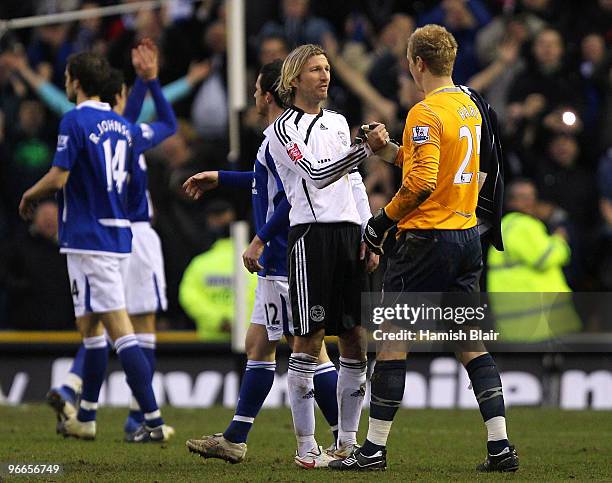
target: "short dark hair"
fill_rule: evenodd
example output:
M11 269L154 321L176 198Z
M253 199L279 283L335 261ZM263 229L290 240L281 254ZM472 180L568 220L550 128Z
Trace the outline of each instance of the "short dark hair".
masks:
M277 59L262 66L260 73L261 78L260 80L260 84L262 92L266 92L272 94L274 100L278 107L283 108L285 106L277 90L280 81L281 71L283 63L282 59Z
M115 107L116 103L116 96L121 94L122 88L124 84L124 77L123 73L119 70L111 67L109 74L108 80L103 89L101 96L101 101L108 103L112 106L110 107Z
M111 68L106 58L98 54L91 52L82 52L70 55L67 62L67 69L71 79L79 81L82 90L88 96L102 96L105 85L108 80Z

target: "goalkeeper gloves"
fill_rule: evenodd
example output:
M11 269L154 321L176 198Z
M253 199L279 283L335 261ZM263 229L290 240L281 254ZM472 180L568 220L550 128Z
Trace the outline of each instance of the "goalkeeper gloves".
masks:
M374 216L369 219L365 228L364 237L365 242L372 252L379 255L384 254L383 245L390 229L394 226L396 222L389 218L386 214L383 207Z

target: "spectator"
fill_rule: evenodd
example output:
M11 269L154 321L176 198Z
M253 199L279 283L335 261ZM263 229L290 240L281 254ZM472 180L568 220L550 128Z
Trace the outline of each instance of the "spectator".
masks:
M64 91L47 81L31 69L25 57L17 54L6 56L5 63L13 72L17 73L51 110L61 117L65 113L74 108L74 104L68 100ZM208 75L210 67L207 61L191 64L187 75L163 87L162 92L169 103L177 102L189 95L197 84ZM149 121L154 117L155 111L153 100L149 98L144 101L138 121L143 122Z
M579 68L584 88L585 107L584 114L584 128L585 146L590 147L592 154L599 155L603 147L604 136L606 132L612 129L612 125L606 123L605 114L606 96L612 87L610 73L612 66L612 56L607 54L605 40L601 34L592 33L585 36L581 42L581 55Z
M596 243L594 253L590 261L589 266L596 275L596 277L599 282L595 289L602 291L612 291L612 148L609 148L600 161L598 173L599 185L599 206L602 217L602 221L598 230Z
M24 236L16 236L2 251L2 261L0 265L0 282L8 294L8 323L11 328L29 330L74 330L74 315L66 265L65 255L59 253L57 241L57 228L58 210L55 201L45 201L37 207L30 229Z
M262 66L271 62L277 59L281 59L284 60L287 56L289 52L287 41L283 36L277 35L271 35L262 39L259 46L258 62Z
M542 21L531 22L525 15L518 15L508 18L498 17L480 31L477 36L476 41L479 63L486 67L468 80L468 86L482 92L495 110L502 124L506 115L506 104L508 91L513 80L526 66L525 60L521 57L521 52L524 46L543 25Z
M523 148L529 148L534 144L542 122L550 128L576 132L580 129L583 104L579 78L564 62L564 48L563 39L560 32L549 27L537 34L533 44L533 58L524 71L518 74L511 86L508 97L508 121L515 132L515 136ZM571 112L574 116L570 124L561 120L563 112Z
M537 20L563 32L571 20L571 6L569 0L520 0L518 10L524 13L533 20Z
M87 50L93 51L101 55L106 55L108 46L103 37L103 26L101 17L91 17L80 21L74 36L74 51L79 52ZM100 8L100 4L95 1L86 1L81 4L80 10L88 10Z
M18 223L17 210L22 193L45 173L49 170L53 154L52 147L53 143L51 134L48 130L47 115L45 109L38 100L25 100L20 104L16 126L11 137L10 148L12 156L5 160L7 168L4 190L6 195L13 226Z
M195 129L202 139L211 144L219 143L227 144L228 121L229 117L228 106L228 96L226 78L226 37L225 24L221 21L216 21L207 28L204 37L206 46L210 53L210 72L201 85L195 96L191 110L192 121Z
M538 162L537 174L538 186L543 198L551 201L568 212L571 220L583 230L594 225L597 216L596 185L594 175L583 166L584 162L580 162L580 149L577 139L573 136L565 134L556 134L549 140L546 157Z
M453 76L454 81L459 84L465 84L469 78L478 72L479 65L476 53L475 42L477 31L490 22L491 17L485 4L479 0L443 0L439 5L419 17L418 27L427 24L439 24L445 26L455 37L459 46Z
M333 33L331 25L324 19L313 16L309 13L310 0L282 0L282 18L280 22L274 21L267 22L263 27L260 33L260 37L264 38L271 35L280 35L287 39L290 49L303 44L321 44L324 34Z
M234 255L233 242L229 237L229 227L235 218L235 214L230 204L226 202L215 202L210 204L206 214L209 228L218 238L209 250L195 257L186 269L179 288L179 298L181 305L187 314L195 321L199 339L207 341L225 342L230 340L232 324L234 323L234 296L233 289ZM249 285L247 306L252 308L253 304L256 279L255 274L248 274Z
M75 51L73 44L68 37L69 29L69 24L45 25L37 29L34 41L31 43L27 50L29 61L32 66L40 75L60 88L64 87L64 72L69 55Z

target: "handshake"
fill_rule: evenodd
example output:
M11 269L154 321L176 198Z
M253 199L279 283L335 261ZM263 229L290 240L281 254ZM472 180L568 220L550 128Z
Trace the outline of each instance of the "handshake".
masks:
M367 142L374 153L374 157L378 158L387 163L394 165L400 148L399 144L395 141L391 140L383 124L373 123L360 126L360 130L355 140L356 145ZM371 251L376 254L380 255L384 253L383 245L391 228L395 225L395 222L387 216L382 207L377 214L371 217L366 226L364 234L364 241Z
M390 139L385 127L384 124L372 123L362 125L355 140L358 145L366 141L374 153L376 157L387 163L394 165L400 146L396 141Z

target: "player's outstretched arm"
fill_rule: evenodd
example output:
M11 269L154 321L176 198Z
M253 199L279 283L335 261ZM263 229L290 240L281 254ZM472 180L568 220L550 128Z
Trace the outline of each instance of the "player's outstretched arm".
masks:
M150 124L152 131L152 135L149 140L151 146L155 146L163 140L176 132L177 126L176 118L171 106L162 93L158 78L158 50L152 40L148 39L144 39L136 48L132 49L132 62L137 75L145 82L151 93L158 117L158 121Z
M137 77L127 99L123 115L123 117L131 123L136 123L139 117L140 117L143 105L147 90L147 86L143 80L139 77Z
M213 190L219 186L219 171L205 171L196 174L187 179L183 185L183 188L188 196L197 201L205 192Z
M305 143L293 122L287 121L288 117L282 114L274 125L275 135L270 137L270 150L273 158L301 176L319 189L326 187L341 178L368 157L381 148L387 143L389 136L384 125L380 124L369 135L366 143L351 146L348 150L342 152L330 159L317 159Z
M204 192L214 189L221 185L233 188L247 189L252 187L254 176L254 172L250 171L246 172L240 171L209 171L201 172L190 177L183 185L186 194L196 200L200 198Z
M37 201L44 198L48 197L53 194L64 186L68 180L70 171L54 166L42 178L24 193L19 205L19 215L25 220L31 219Z

